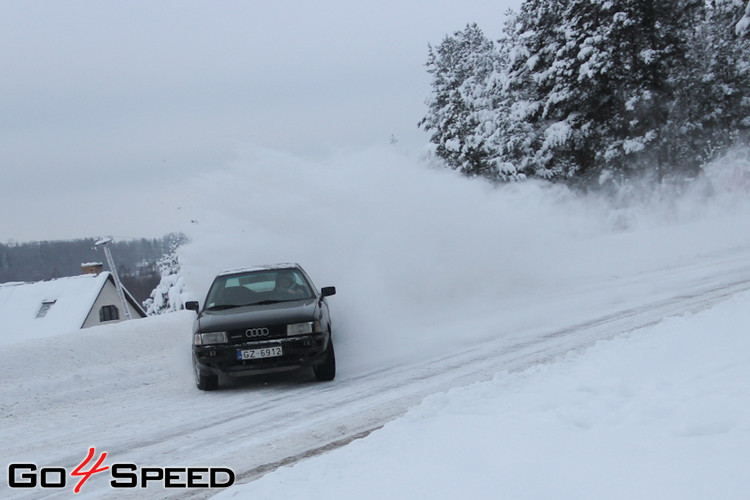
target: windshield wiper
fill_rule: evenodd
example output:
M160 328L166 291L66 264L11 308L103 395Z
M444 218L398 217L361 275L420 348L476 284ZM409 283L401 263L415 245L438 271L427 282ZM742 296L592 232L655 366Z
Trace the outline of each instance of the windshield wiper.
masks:
M222 304L218 305L212 306L206 309L206 310L210 311L223 310L234 308L242 307L245 305L231 304Z
M277 299L270 299L252 303L247 305L269 305L271 304L287 302L296 301L301 300L298 298L294 298L296 299L285 299L281 300Z
M252 303L246 304L222 304L216 305L206 308L207 311L216 311L249 306L262 305L267 305L279 303L296 301L303 300L307 300L302 298L297 298L293 299L285 299L281 300L277 299L270 299Z

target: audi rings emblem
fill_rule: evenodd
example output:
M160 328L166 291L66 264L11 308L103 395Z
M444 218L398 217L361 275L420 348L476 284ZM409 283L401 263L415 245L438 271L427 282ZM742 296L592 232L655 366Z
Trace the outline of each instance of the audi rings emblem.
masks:
M269 335L269 329L266 327L259 328L253 328L246 330L245 335L249 338L253 338L264 337Z

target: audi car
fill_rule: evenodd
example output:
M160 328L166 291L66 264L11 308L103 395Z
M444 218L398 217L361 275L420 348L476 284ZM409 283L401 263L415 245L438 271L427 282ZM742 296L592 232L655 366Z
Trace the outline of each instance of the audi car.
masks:
M334 380L336 367L329 309L326 298L337 293L334 286L317 289L299 264L277 264L224 271L216 276L209 290L202 308L197 301L185 302L185 308L198 312L193 327L192 357L196 384L200 390L213 390L218 388L221 374L234 377L295 370L311 367L316 379L322 381Z

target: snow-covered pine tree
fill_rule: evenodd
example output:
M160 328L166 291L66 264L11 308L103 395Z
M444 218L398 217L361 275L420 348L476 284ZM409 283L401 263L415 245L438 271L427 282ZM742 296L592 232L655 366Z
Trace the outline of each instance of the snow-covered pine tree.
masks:
M555 150L567 149L572 142L570 135L572 128L566 121L565 113L558 109L558 102L573 99L569 90L562 89L558 84L559 78L568 70L559 63L559 54L566 46L566 34L563 25L566 0L530 0L524 2L519 13L509 18L504 30L504 36L500 41L502 51L507 54L504 72L505 85L502 90L503 108L508 110L507 118L501 122L500 131L505 136L496 141L505 144L504 159L516 165L518 169L535 177L553 179L572 176L580 167Z
M736 35L742 37L750 35L750 0L748 0L747 4L745 8L744 15L740 19L735 26L735 31Z
M628 177L645 174L660 181L677 170L682 170L685 176L695 172L699 162L682 163L683 155L678 154L683 147L680 143L684 122L682 109L687 103L683 102L681 91L686 83L691 35L702 20L703 0L632 0L618 4L612 31L613 46L621 59L615 67L618 82L616 87L618 119L611 123L612 134L606 146L603 157L605 170Z
M162 278L157 286L152 292L150 298L146 299L143 304L147 315L157 315L184 309L184 296L185 286L181 271L181 267L177 250L179 246L180 242L175 242L171 244L170 251L157 262L157 267Z
M687 49L687 33L694 28L695 11L702 0L626 0L618 2L607 0L557 0L553 2L531 0L525 2L509 35L511 59L508 71L509 87L517 106L526 111L515 116L526 124L526 137L522 140L510 133L507 140L528 145L528 150L523 153L537 177L573 179L577 182L589 182L614 175L627 176L654 168L660 177L669 160L662 134L670 119L670 112L674 103L674 68L683 68Z
M502 38L493 45L474 24L448 38L436 49L430 48L428 70L434 77L428 115L419 124L430 131L438 154L453 168L471 176L480 175L498 180L515 179L530 176L588 186L646 176L658 181L671 177L690 177L750 129L750 34L742 19L750 19L750 4L735 0L525 0L519 12L508 17Z
M750 126L750 38L737 35L736 27L746 11L744 5L739 0L715 0L704 8L704 18L694 32L686 66L686 76L677 88L681 99L680 111L685 115L680 124L685 137L679 142L687 146L680 152L706 163L722 154L740 138L744 138ZM677 158L687 163L689 158Z
M430 46L427 65L428 71L433 77L431 96L427 99L428 112L418 125L431 133L431 142L436 145L436 154L446 162L448 166L469 176L481 176L496 180L508 180L518 176L513 166L498 161L498 152L487 144L487 140L495 131L494 99L490 90L495 85L496 69L499 54L492 41L486 38L476 24L470 24L463 30L446 37L437 47Z

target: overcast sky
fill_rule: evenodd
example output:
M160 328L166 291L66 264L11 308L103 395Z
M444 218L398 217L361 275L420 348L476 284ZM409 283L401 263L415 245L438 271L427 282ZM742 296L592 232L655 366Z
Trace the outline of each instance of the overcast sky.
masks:
M425 66L427 46L476 21L489 37L499 36L505 11L520 6L520 0L502 0L228 1L20 1L0 0L0 167L3 177L0 186L0 242L99 236L157 236L176 229L170 225L180 207L180 192L173 187L180 179L216 169L236 160L240 150L260 146L322 161L333 152L388 146L392 135L403 150L418 155L428 137L415 126L426 111L424 101L431 89Z

